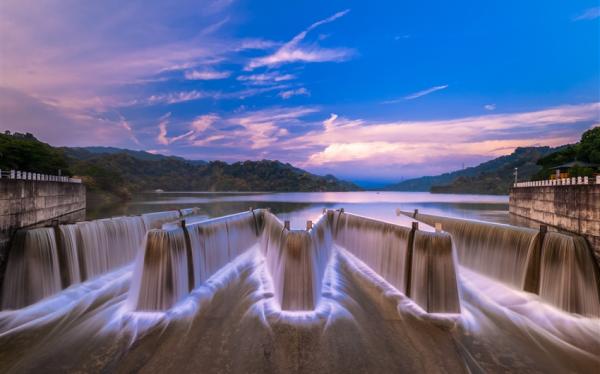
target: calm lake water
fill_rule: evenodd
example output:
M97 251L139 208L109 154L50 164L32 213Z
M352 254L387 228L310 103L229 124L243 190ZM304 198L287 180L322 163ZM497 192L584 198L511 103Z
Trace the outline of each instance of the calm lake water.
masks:
M260 208L269 208L283 220L290 220L293 229L305 228L306 220L313 220L318 217L324 208L334 209L343 208L350 212L393 222L398 220L395 213L397 208L412 211L416 209L423 213L475 219L503 223L509 223L508 206L508 196L482 195L434 194L423 192L325 192L303 193L221 193L199 192L165 192L161 193L143 193L136 196L130 202L115 204L88 204L87 220L124 215L136 215L149 212L170 210L191 207L199 207L205 217L215 217L247 210L249 207Z

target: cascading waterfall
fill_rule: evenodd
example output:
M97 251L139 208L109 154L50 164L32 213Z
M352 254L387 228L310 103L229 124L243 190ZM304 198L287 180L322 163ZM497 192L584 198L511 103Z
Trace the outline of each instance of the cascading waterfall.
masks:
M336 212L333 218L335 237L335 243L352 253L396 288L410 297L427 312L436 312L453 313L460 312L460 305L451 237L446 234L412 230L408 228L343 212Z
M488 276L499 280L522 290L524 284L529 256L535 245L538 231L532 229L498 224L433 216L419 213L417 218L430 225L441 223L444 231L451 232L457 252L458 259L461 264Z
M297 311L307 311L315 309L320 299L323 276L331 254L331 228L329 219L332 214L323 214L308 231L300 230L288 230L277 217L267 212L264 216L264 229L261 242L268 269L273 280L275 291L275 296L282 310Z
M409 244L410 228L396 225L347 213L336 213L333 218L335 237L335 242L356 256L393 286L402 292L406 292L407 284L406 280L407 250Z
M358 216L329 211L322 215L313 227L308 230L290 230L273 214L262 210L242 213L189 225L182 228L170 226L149 232L144 254L139 259L141 272L135 274L129 304L135 310L162 310L169 309L189 292L244 252L259 243L260 247L273 282L275 296L282 310L297 311L313 311L319 302L325 268L330 260L334 236L336 244L347 249L405 293L411 280L416 285L408 294L428 312L456 313L460 311L451 239L447 234L420 232L399 226Z
M9 256L3 289L2 309L16 309L26 306L58 292L62 289L55 233L54 228L39 228L30 230L18 232L14 240L13 248Z
M85 372L128 371L275 372L595 372L600 365L598 299L593 293L598 282L581 239L557 233L539 233L527 255L525 275L538 274L537 282L528 283L540 296L517 290L508 277L502 282L481 272L460 266L460 302L458 306L453 243L456 237L424 225L411 229L346 213L326 211L309 230L291 230L270 212L257 210L203 222L182 224L181 219L145 234L134 264L74 286L25 309L0 311L0 372ZM80 256L81 226L76 224L18 232L6 275L12 279L8 292L35 285L41 299L84 277L85 256ZM123 220L117 229L108 222L97 222L98 230L106 230L108 236L121 236L145 226L140 217L127 230ZM89 227L90 236L120 246L133 245L139 237L132 233L129 239L104 238ZM24 291L12 299L36 296ZM268 278L279 291L272 293ZM214 262L207 268L206 253ZM477 240L488 240L480 232Z
M106 272L129 263L133 260L141 247L146 231L146 224L151 226L179 216L179 211L150 214L145 219L139 216L133 217L120 217L19 231L12 243L3 285L2 300L2 309L15 309L27 306L74 284L91 279Z
M190 241L194 267L195 286L201 284L225 265L257 243L261 216L260 211L241 213L187 225Z
M541 253L539 294L542 298L566 311L591 316L600 317L600 280L584 238L565 235L549 231L545 236Z
M130 296L138 310L163 310L169 308L182 298L189 293L188 262L185 234L182 228L167 230L152 230L148 232L144 254L141 258L143 262L143 271L139 273L140 279L134 280Z
M258 242L258 234L261 213L252 211L186 225L182 228L169 226L162 230L153 230L149 232L143 254L137 260L143 264L137 268L129 298L129 304L135 310L167 310L179 301L193 289L201 284L220 269Z
M547 302L567 311L588 316L600 317L600 275L592 254L584 238L555 232L545 233L526 228L454 218L442 217L419 213L415 218L431 225L441 223L444 230L451 234L457 248L458 259L461 264L482 274L498 280L517 289L539 294L541 298ZM412 217L412 213L402 212Z
M295 230L286 232L280 248L281 254L278 256L279 260L276 273L271 273L275 284L277 285L277 290L275 294L278 300L282 310L300 311L307 310L312 310L316 307L317 299L315 287L313 286L316 275L316 270L314 266L312 244L310 235L307 231Z
M59 258L63 288L65 288L72 284L78 283L82 281L82 275L80 270L83 264L81 263L78 255L77 236L77 225L62 225L58 227L59 232L55 231L57 238Z
M410 296L428 312L460 312L460 306L451 237L444 233L430 233L417 230L414 235L413 252L411 270L411 277Z
M333 245L332 230L333 211L326 211L326 213L320 216L309 231L311 237L312 247L312 256L314 272L313 273L313 295L315 295L315 299L314 304L317 305L320 297L326 268L331 258Z
M116 218L85 222L75 223L76 230L67 231L71 236L66 238L69 242L76 241L82 279L87 280L130 262L135 258L145 234L144 223L140 217L120 217Z

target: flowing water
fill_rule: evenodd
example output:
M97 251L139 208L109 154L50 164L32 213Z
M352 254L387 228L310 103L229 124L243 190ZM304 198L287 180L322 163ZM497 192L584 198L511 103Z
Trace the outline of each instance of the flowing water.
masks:
M458 258L461 264L487 276L495 278L517 289L535 293L548 302L566 311L583 315L600 318L600 273L591 249L582 237L568 235L556 232L539 232L532 229L468 220L413 213L412 216L431 225L439 224L454 237Z
M452 220L441 222L452 237L423 223L414 231L411 218L396 215L396 208L508 223L506 197L440 195L400 193L290 194L179 194L147 194L124 206L91 208L85 223L30 230L16 237L7 273L0 316L0 372L236 372L243 373L320 372L424 372L570 372L595 373L600 366L600 323L597 273L578 239L549 231L542 239L536 230ZM248 211L248 206L269 207L276 216L264 210ZM94 220L114 215L145 214L141 216ZM312 229L305 230L307 218L313 221ZM245 211L207 221L206 218ZM430 216L432 226L442 218Z

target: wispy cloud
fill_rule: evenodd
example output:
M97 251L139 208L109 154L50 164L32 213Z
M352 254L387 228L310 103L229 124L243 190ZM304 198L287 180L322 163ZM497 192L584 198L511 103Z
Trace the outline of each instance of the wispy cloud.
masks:
M443 90L449 87L447 86L449 85L441 85L439 86L435 86L428 89L422 90L406 96L404 98L407 100L412 100L420 97L425 96L437 91Z
M264 50L271 49L277 47L281 45L281 43L273 41L262 39L245 39L240 42L238 48L237 46L236 51L251 50Z
M442 90L448 88L448 85L439 85L441 86L436 86L420 91L413 93L398 99L387 100L382 102L382 104L391 104L398 103L403 101L416 99L420 97L425 96L434 92Z
M345 48L322 48L316 45L302 46L301 43L306 37L309 32L322 25L333 22L347 14L350 10L348 9L339 12L325 19L314 23L307 28L281 47L274 53L270 55L253 59L248 63L245 69L250 70L264 66L276 66L287 63L298 62L316 62L343 61L347 59L352 55L353 51Z
M189 71L186 71L184 75L186 80L216 80L228 78L231 74L231 72L227 71L203 70L193 70Z
M202 115L197 117L193 120L191 125L192 129L199 133L203 132L210 128L219 118L219 116L215 114L205 114L207 115Z
M119 122L120 126L127 131L131 140L137 145L139 146L142 144L136 136L132 127L128 121L119 113L118 112Z
M158 126L159 132L156 138L157 143L164 145L168 145L183 139L188 138L195 134L193 130L192 130L180 135L172 137L168 137L167 128L171 116L170 112L161 117L159 120L159 124Z
M214 95L208 93L196 90L192 90L190 91L184 91L153 95L148 98L146 103L150 105L161 104L174 104L189 101L196 100L208 97L212 97Z
M284 91L280 92L278 95L282 98L287 100L288 99L294 96L310 96L310 93L306 88L302 87L301 88Z
M277 83L291 80L296 79L296 76L291 74L282 74L278 72L274 71L261 74L243 75L238 76L237 79L239 81L246 82L253 85L265 85Z
M486 104L485 106L484 104L484 109L490 111L494 111L496 108L496 104Z
M584 12L577 16L573 18L574 21L591 20L595 19L600 17L600 6L596 7L593 7L586 10Z

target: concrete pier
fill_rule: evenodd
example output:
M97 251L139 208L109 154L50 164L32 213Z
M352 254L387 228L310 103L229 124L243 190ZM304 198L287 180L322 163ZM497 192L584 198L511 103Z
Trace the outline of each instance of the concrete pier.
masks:
M522 187L513 187L510 192L509 205L509 210L512 215L552 226L560 230L580 235L586 238L593 250L597 261L600 265L600 184L574 184L569 185L538 185Z

